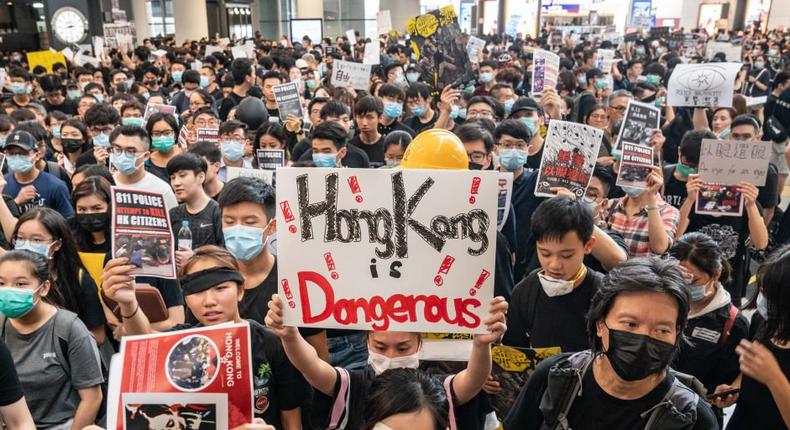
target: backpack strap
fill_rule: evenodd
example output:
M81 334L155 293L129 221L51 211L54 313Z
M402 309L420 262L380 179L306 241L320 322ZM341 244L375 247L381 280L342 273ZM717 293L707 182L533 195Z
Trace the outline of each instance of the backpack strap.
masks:
M329 425L325 430L331 430L344 429L347 423L348 417L348 407L350 391L350 376L347 370L343 368L336 367L340 381L340 386L332 408Z
M660 402L639 415L643 418L649 417L644 430L662 429L667 428L690 428L695 423L697 418L696 409L700 396L677 378L671 371L672 382L670 388Z
M447 398L448 402L449 410L449 418L448 416L450 430L457 430L457 426L455 416L453 402L452 390L451 385L455 375L453 374L446 377L443 383Z
M723 346L727 344L732 329L737 318L738 312L738 308L731 303L729 310L729 317L725 323L722 332L719 342L719 344Z
M71 332L71 327L75 320L78 318L76 314L65 311L59 308L53 317L55 326L53 332L55 344L59 346L55 350L58 360L64 368L67 374L71 374L69 350L68 340Z

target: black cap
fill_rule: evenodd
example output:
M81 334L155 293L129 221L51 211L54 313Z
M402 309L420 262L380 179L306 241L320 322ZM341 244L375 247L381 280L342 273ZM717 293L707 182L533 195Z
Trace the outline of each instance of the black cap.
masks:
M419 66L415 63L411 63L406 66L406 72L412 71L416 71L419 72Z
M535 111L542 115L543 111L540 105L534 100L530 98L525 97L521 97L515 101L511 109L510 117L513 117L513 115L520 111Z
M37 150L37 142L33 135L26 131L18 130L13 132L7 136L5 146L2 148L6 149L11 146L15 146L27 151L33 151Z

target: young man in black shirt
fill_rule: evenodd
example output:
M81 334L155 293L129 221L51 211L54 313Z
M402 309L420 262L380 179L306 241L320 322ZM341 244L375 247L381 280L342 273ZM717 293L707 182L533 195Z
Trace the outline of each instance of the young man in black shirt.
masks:
M207 196L216 201L225 184L219 179L218 172L222 166L221 159L222 159L221 150L212 142L202 141L204 142L198 142L189 148L188 152L196 154L206 161L207 165L206 176L205 180L203 184L203 188Z
M424 130L433 128L440 114L432 108L431 103L430 88L422 82L416 82L410 84L406 91L406 98L409 109L412 115L404 120L404 124L412 129L418 134Z
M612 270L605 278L591 305L586 326L591 349L572 354L564 353L544 361L535 370L515 402L504 424L506 430L536 430L543 428L567 428L577 430L600 429L717 429L718 425L710 405L696 393L681 383L668 369L669 363L684 340L683 332L687 322L689 299L685 280L676 262L654 257L631 259Z
M404 124L400 121L403 111L403 106L406 97L403 89L397 85L389 84L383 84L379 89L378 95L381 99L384 105L383 114L379 126L379 133L386 135L393 131L405 131L415 138L416 132L412 129Z
M245 58L237 58L231 63L230 71L234 84L232 89L228 96L221 100L219 107L219 116L222 121L226 120L231 110L245 98L252 87L255 80L253 70L252 61Z
M281 74L275 71L270 71L265 73L262 79L262 88L265 106L270 117L279 118L279 111L274 93L273 87L283 83L283 78Z
M317 167L335 167L370 168L370 161L366 153L357 147L348 145L348 136L351 125L350 112L347 106L339 101L333 100L328 102L322 107L320 112L321 124L313 128L310 141L312 148L303 152L298 161L313 161ZM333 162L327 154L333 154L335 159ZM324 137L317 137L320 133Z
M379 133L378 127L383 111L383 105L380 99L374 96L365 96L356 103L354 110L358 132L354 138L349 141L349 144L365 152L368 157L372 167L379 167L385 165L384 154L384 150L383 135Z
M696 174L699 162L702 139L716 139L716 136L708 130L700 129L689 131L685 133L681 141L678 151L678 163L665 166L663 170L664 178L664 197L666 202L679 209L682 207L687 195L686 186L690 175Z

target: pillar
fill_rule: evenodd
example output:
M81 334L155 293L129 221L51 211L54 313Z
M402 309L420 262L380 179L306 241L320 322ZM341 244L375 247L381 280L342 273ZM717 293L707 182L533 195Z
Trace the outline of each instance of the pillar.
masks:
M134 22L137 40L137 44L142 45L143 40L150 37L148 18L144 0L131 1L131 6L132 16L127 18Z
M198 5L195 0L172 0L173 11L173 15L175 22L175 40L179 45L186 40L198 40L204 37L208 37L208 19L205 4Z
M323 1L315 0L296 0L296 18L324 18L324 12Z

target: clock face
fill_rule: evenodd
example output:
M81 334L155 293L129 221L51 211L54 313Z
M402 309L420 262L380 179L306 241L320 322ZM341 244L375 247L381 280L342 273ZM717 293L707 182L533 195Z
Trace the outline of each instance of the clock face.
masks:
M52 28L55 36L64 43L71 44L78 43L84 38L87 27L87 21L84 15L77 9L70 7L65 7L58 10L53 17L52 24Z

